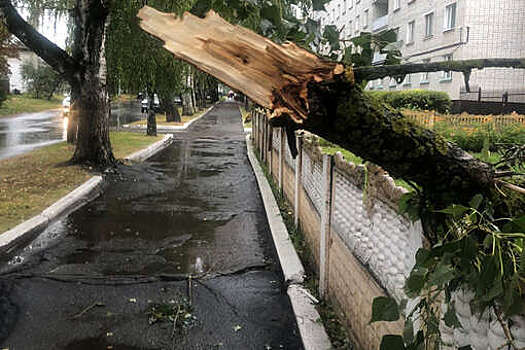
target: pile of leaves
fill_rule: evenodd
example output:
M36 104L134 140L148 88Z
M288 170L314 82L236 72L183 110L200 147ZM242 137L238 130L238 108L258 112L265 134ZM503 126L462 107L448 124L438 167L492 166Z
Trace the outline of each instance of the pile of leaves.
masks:
M147 312L149 325L152 325L158 323L169 323L173 325L173 329L186 330L191 328L198 323L197 317L193 313L193 307L186 297L178 296L176 298L162 303L151 303Z

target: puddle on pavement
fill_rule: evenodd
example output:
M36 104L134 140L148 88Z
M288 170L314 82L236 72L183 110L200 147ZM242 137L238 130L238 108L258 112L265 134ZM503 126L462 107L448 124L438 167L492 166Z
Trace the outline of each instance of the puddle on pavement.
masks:
M13 260L10 265L26 261L28 256L40 250L39 262L34 263L54 273L78 273L99 275L173 273L171 274L209 272L235 268L235 260L241 261L243 257L260 262L265 258L259 243L254 239L246 239L245 235L257 238L257 226L261 224L247 193L253 193L253 179L245 165L245 144L239 140L219 137L190 139L181 138L148 162L131 166L121 166L117 172L106 176L109 184L101 197L70 215L49 229Z

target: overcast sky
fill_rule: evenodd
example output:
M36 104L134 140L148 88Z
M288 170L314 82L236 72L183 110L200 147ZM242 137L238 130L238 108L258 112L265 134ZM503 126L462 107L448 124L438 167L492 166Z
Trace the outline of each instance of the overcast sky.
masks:
M65 48L65 44L68 33L67 28L67 22L65 17L62 17L55 20L54 15L46 14L42 20L41 27L37 28L41 34L45 36L50 40L61 47L61 48ZM27 12L22 9L18 9L21 16L27 19Z

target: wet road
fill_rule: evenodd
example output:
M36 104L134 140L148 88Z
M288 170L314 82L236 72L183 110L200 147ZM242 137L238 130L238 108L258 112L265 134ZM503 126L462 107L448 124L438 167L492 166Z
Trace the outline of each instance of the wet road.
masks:
M50 144L58 142L65 139L63 119L60 111L55 110L37 113L23 114L19 116L15 117L0 118L0 159L3 159L30 151L30 150Z
M247 159L245 142L237 105L224 102L185 132L176 134L176 142L148 162L131 167L121 168L118 173L108 176L111 182L102 197L53 225L27 248L3 266L4 274L0 279L0 345L11 350L42 349L302 349L299 336L271 239L264 211L253 173ZM148 324L148 312L153 304L178 305L186 297L193 301L189 326L183 329L173 327L173 321ZM184 274L195 275L190 289ZM6 270L17 273L5 275Z
M67 120L64 119L60 110L43 111L45 112L23 114L13 117L0 118L0 159L3 159L22 154L37 148L64 140L66 138ZM118 103L112 104L111 113L110 126L118 128L125 124L141 119L140 106L135 100L131 102Z

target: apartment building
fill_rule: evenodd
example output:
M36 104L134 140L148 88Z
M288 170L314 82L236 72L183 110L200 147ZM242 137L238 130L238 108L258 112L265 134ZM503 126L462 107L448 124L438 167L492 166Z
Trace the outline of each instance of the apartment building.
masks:
M480 58L525 58L525 0L332 0L326 6L326 11L314 13L315 19L321 20L322 25L335 24L341 31L341 39L347 39L363 32L379 33L384 30L393 29L397 32L403 56L403 62L417 63ZM454 72L412 73L400 84L389 78L370 82L367 88L377 90L393 90L417 88L446 91L453 100L471 98L476 98L477 94L464 94L465 86L463 74ZM473 72L470 81L471 91L482 89L484 96L493 95L499 100L505 91L510 93L509 101L525 102L525 96L511 95L517 92L525 93L525 70L501 69L492 68ZM374 63L381 64L382 55L376 54Z

